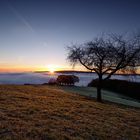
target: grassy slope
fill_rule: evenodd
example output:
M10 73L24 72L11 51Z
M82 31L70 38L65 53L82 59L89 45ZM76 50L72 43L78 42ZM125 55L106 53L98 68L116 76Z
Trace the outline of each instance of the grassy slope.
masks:
M140 127L140 110L125 107L113 104L103 103L99 103L93 100L90 100L85 97L74 94L66 94L66 91L56 88L44 86L8 86L0 85L0 139L20 139L27 140L31 139L36 140L45 139L43 140L56 139L61 140L66 139L79 140L86 139L88 140L96 138L101 139L129 139L127 140L139 139Z

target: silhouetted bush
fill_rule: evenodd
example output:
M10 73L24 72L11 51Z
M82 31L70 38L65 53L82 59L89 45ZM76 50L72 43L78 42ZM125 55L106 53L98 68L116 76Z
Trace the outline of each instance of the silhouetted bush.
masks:
M48 83L48 85L56 85L57 83L56 79L52 78L51 78Z
M24 83L24 85L34 85L29 83L28 83Z
M73 85L76 83L74 82L79 82L79 77L78 77L74 75L59 75L57 79L58 80L56 80L59 85Z
M41 85L48 85L48 83L44 83Z
M140 83L131 82L123 80L111 79L103 81L102 86L102 88L108 90L120 93L121 94L131 97L135 99L136 99L140 100ZM98 79L94 79L96 80L92 80L88 85L88 86L97 87L98 83Z

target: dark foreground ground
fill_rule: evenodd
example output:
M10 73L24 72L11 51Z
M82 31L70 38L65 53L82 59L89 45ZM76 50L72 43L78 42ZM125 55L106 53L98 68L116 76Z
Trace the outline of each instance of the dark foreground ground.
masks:
M92 140L96 139L111 140L136 140L140 139L140 109L136 109L118 105L110 103L98 103L93 99L89 99L83 96L78 95L70 93L65 93L68 92L56 87L42 86L26 86L4 85L0 85L0 140L49 140Z

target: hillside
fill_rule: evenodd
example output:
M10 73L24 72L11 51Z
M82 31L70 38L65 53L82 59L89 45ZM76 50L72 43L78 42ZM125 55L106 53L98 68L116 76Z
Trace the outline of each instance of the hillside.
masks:
M97 139L121 139L134 140L139 139L140 125L140 110L110 103L99 103L92 99L87 98L79 95L65 92L69 92L56 87L42 86L38 85L34 86L30 85L19 86L13 85L0 85L0 139L7 140L5 139L24 140L56 140L54 139L61 140L65 139L76 140L81 140L88 139L86 140Z

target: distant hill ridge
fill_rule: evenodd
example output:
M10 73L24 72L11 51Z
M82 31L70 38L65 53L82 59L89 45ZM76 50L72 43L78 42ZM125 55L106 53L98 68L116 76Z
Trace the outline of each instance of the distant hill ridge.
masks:
M66 74L71 73L93 73L97 74L95 72L87 71L81 71L67 70L61 70L57 71L53 71L56 73L62 73ZM128 73L121 74L117 73L113 75L124 75L122 76L126 75L126 76L130 75L134 76L138 75L139 77L140 74L126 74ZM50 71L35 71L35 73L43 73L48 72Z

